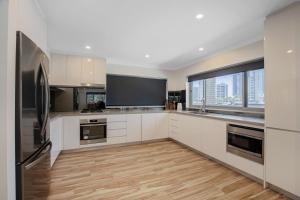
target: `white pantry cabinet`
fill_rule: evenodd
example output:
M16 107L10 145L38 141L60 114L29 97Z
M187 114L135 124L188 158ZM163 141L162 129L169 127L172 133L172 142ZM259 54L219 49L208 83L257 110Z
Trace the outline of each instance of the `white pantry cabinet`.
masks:
M300 131L300 75L299 77L300 71L300 25L299 21L300 17L300 2L293 4L281 11L267 17L265 23L265 40L264 45L265 67L265 81L266 87L265 91L266 95L266 127L276 128L296 131Z
M147 114L142 114L142 141L158 139L168 138L168 113L151 113Z
M79 117L75 117L71 116L73 117L63 117L63 148L64 150L75 149L80 147L80 125L79 121L80 121Z
M62 145L63 139L63 123L62 118L56 118L51 120L50 121L50 141L52 142L51 157L51 166L53 166L53 165L60 153L63 148L63 143Z
M55 54L51 54L50 74L49 79L51 85L67 86L71 86L94 85L92 84L101 85L106 85L106 60L99 58L92 58L79 56L67 55Z
M300 133L271 129L267 129L266 138L266 174L266 181L272 184L296 195L300 197L300 157Z

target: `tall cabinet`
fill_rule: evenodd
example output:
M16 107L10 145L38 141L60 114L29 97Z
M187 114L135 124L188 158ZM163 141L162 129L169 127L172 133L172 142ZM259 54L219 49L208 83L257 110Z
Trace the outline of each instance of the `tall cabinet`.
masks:
M265 57L266 111L266 181L295 195L300 196L300 160L299 158L300 152L300 64L300 2L297 2L282 10L267 17L265 23L265 41L264 46L265 52Z

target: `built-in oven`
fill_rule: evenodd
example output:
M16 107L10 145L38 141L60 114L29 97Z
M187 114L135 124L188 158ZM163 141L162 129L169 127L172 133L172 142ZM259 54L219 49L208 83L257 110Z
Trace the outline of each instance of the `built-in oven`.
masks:
M227 127L227 152L229 152L245 158L262 164L264 163L264 129L243 126L232 124L228 124Z
M97 143L102 143L107 141L107 121L104 117L103 119L81 119L80 122L80 143L81 145Z

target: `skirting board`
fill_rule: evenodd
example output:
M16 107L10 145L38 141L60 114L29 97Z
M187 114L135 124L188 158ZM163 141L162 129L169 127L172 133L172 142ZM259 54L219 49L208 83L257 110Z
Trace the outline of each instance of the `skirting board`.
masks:
M88 151L97 150L112 148L126 146L142 144L153 143L158 142L167 141L170 139L168 138L164 138L162 139L158 139L142 141L132 142L123 143L119 144L115 144L99 146L89 147L81 148L77 149L63 150L62 153L72 153Z
M289 198L295 200L300 200L300 197L293 194L285 190L271 184L267 182L267 187L268 187L273 190L279 193L284 195Z

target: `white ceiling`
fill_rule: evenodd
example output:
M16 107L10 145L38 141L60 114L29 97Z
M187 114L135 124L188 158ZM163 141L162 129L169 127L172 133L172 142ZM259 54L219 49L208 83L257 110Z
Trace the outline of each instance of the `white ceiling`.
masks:
M71 54L80 54L107 58L109 63L168 69L174 69L183 67L202 58L231 47L254 42L263 38L263 24L265 16L293 2L293 0L38 0L39 4L45 15L48 25L48 44L50 51ZM205 14L204 18L197 21L195 17L199 13ZM86 50L85 45L90 45L92 50ZM202 52L198 51L199 46L206 49ZM144 54L149 54L150 58L146 59Z

